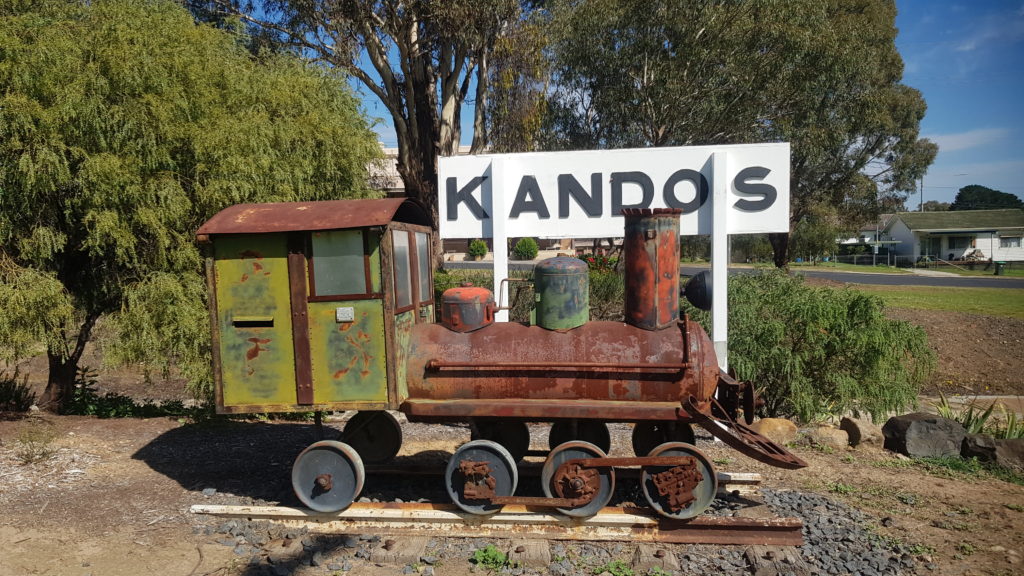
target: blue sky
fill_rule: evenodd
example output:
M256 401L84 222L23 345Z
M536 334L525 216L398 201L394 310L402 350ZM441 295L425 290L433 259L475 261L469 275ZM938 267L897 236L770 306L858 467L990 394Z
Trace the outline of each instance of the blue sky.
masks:
M939 144L940 152L924 178L924 200L952 202L959 188L971 184L978 184L1024 197L1024 0L897 0L898 48L904 60L904 83L921 91L928 103L928 112L922 123L921 134ZM364 104L370 116L385 120L376 129L385 146L396 146L394 129L383 106L363 87ZM463 113L462 143L468 144L472 136L471 126L472 112L467 108ZM920 195L916 192L906 204L909 210L918 209Z
M927 115L922 122L921 134L939 144L939 153L924 179L924 200L952 201L959 188L971 184L979 184L1024 198L1024 3L1020 0L975 0L967 1L927 0L897 0L898 48L904 60L904 83L921 91L928 105ZM909 209L917 209L919 200L917 194L906 204Z

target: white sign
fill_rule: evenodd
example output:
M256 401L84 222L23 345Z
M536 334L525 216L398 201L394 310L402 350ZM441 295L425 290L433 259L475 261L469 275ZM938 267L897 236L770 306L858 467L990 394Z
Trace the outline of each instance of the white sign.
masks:
M681 208L681 235L712 234L711 204L717 178L726 181L727 234L781 232L789 231L789 143L763 144L463 156L439 158L439 207L440 233L443 238L495 238L495 215L501 217L502 237L542 237L575 238L616 237L623 236L622 208ZM716 154L725 170L720 174L714 170Z

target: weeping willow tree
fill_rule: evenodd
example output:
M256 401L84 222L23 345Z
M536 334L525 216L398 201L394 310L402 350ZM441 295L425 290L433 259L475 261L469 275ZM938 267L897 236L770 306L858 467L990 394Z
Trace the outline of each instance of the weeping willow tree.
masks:
M935 356L922 329L909 323L885 318L882 299L850 289L807 286L802 279L777 271L765 274L738 276L729 280L729 361L739 378L753 383L764 402L764 416L795 416L807 423L824 416L841 415L851 410L871 414L874 418L915 404L920 385L935 367ZM707 327L710 315L696 310L695 316Z
M245 39L195 23L191 14L170 0L96 0L88 3L59 0L0 0L0 311L0 356L11 360L46 350L50 370L43 401L57 411L70 393L84 348L100 318L109 316L114 358L165 368L175 360L194 384L208 382L208 337L200 253L193 239L196 227L218 210L233 203L322 199L366 196L366 166L380 151L343 77L283 55L253 56L245 50Z

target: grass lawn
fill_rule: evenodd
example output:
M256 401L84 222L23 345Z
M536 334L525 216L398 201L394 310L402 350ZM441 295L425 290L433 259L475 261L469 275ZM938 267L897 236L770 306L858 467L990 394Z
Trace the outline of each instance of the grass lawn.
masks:
M899 268L887 266L883 264L875 266L850 264L833 262L820 262L816 265L805 263L799 263L791 262L790 265L791 270L798 271L806 269L809 270L824 270L844 272L874 273L885 274L905 274L909 273L907 270Z
M858 290L880 296L888 306L903 308L956 311L994 316L1005 316L1024 319L1024 290L1018 289L983 288L959 288L920 286L881 286L857 284L852 286Z

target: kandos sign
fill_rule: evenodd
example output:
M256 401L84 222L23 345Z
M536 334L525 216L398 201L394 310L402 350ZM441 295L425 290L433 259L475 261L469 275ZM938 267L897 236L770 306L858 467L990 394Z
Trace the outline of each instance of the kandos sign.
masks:
M621 209L626 208L682 208L681 234L712 234L711 203L716 182L725 186L727 234L781 232L789 230L789 144L764 144L488 155L449 157L439 159L439 218L442 238L493 238L497 217L500 237L528 236L570 238L614 237L622 235Z

